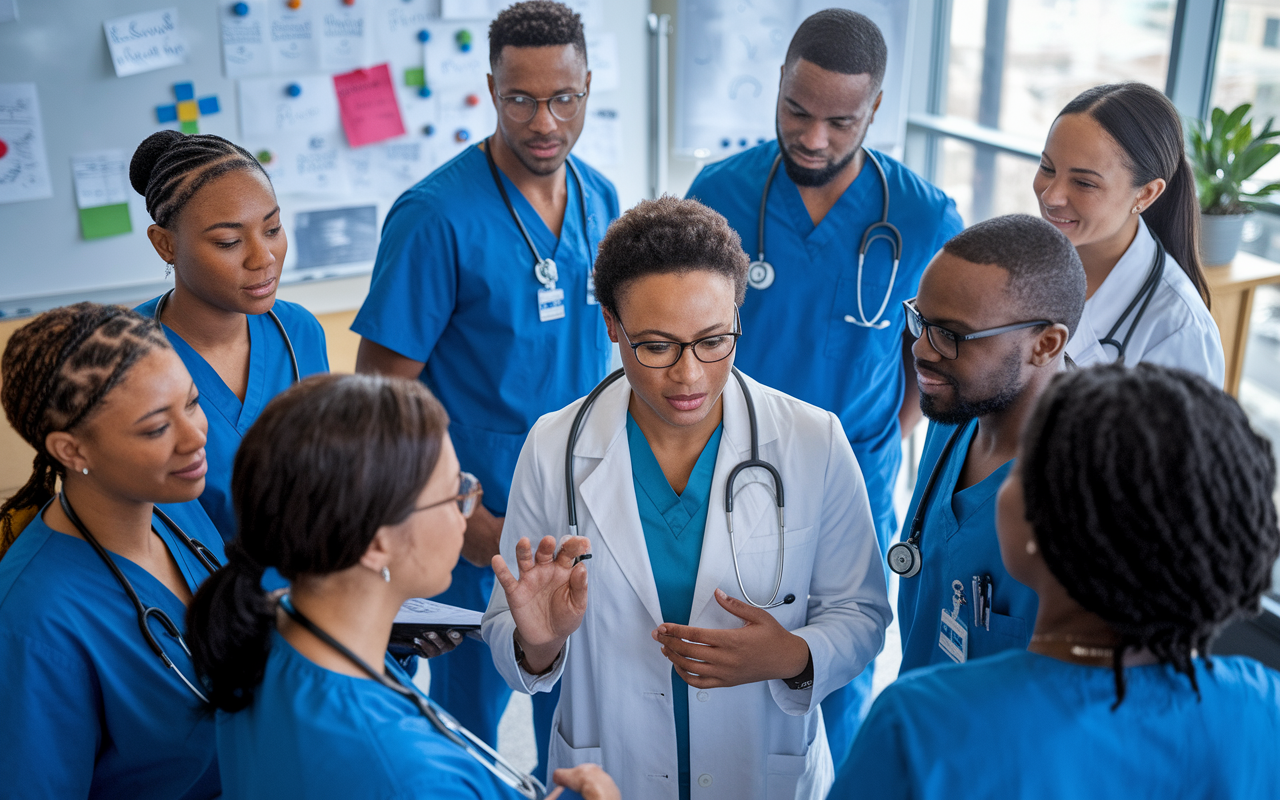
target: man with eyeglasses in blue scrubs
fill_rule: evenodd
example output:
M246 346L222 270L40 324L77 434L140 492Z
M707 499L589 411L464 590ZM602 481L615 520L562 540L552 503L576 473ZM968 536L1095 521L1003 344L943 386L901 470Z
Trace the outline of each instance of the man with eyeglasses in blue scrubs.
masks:
M865 16L845 9L826 9L804 20L790 43L781 74L776 115L777 139L702 169L687 194L725 215L753 257L750 291L741 312L744 329L758 332L738 349L740 368L765 383L838 415L863 471L882 551L897 531L892 495L901 461L901 438L919 419L901 301L914 296L921 272L937 250L963 227L953 201L888 155L861 147L879 105L888 47L876 25ZM822 706L833 757L838 765L852 742L869 697L872 673L870 666L847 687L829 695ZM762 194L764 243L760 242ZM865 261L859 255L865 234Z
M535 0L509 6L490 24L490 92L497 111L497 132L432 173L397 199L384 224L370 292L351 328L362 336L356 370L421 379L443 403L450 416L450 434L462 466L479 477L485 490L482 505L469 520L462 557L440 602L480 610L486 609L495 579L489 561L497 554L512 476L526 434L539 417L588 393L606 373L611 359L610 344L590 280L596 248L619 210L615 188L606 178L569 154L582 129L591 81L581 18L562 3ZM510 692L484 643L468 639L430 661L430 696L493 747ZM535 732L540 768L544 767L558 691L534 699Z

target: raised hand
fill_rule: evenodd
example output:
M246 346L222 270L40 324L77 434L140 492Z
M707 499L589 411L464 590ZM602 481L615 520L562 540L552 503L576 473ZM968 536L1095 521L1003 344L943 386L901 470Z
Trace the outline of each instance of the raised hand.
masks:
M518 580L511 572L501 555L493 556L492 565L496 576L505 593L510 610L517 627L516 636L525 654L527 667L535 674L552 663L570 634L578 628L585 613L587 600L587 567L575 561L590 551L590 541L584 537L567 537L557 553L555 538L546 535L534 551L528 538L521 538L516 545L516 557L520 575Z
M696 688L728 687L765 680L792 678L805 670L809 660L809 649L804 639L789 632L768 612L731 597L717 588L715 596L720 605L732 614L744 620L743 627L727 630L699 628L665 622L652 632L652 637L662 645L662 651L685 682Z

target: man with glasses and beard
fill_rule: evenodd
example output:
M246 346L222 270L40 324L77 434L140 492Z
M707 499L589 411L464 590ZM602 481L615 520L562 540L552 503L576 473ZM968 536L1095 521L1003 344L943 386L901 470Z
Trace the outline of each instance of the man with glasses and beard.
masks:
M1038 602L1035 593L1009 575L1002 561L995 526L995 496L1013 462L1024 422L1052 377L1064 368L1066 343L1078 325L1085 303L1086 277L1079 257L1067 237L1042 219L1013 214L974 225L947 242L925 270L915 299L904 302L908 333L916 338L912 350L921 411L931 420L911 505L898 543L889 549L889 563L901 576L897 605L903 648L902 673L930 664L961 662L1028 645L1034 626Z
M919 421L908 341L904 340L903 300L913 296L925 264L963 225L952 200L888 155L861 147L880 102L888 50L878 27L863 14L830 8L806 18L793 37L782 65L776 113L777 139L702 169L687 194L725 215L753 259L749 295L741 310L743 329L756 332L739 346L738 366L764 383L837 414L863 471L882 550L897 532L892 495L901 461L901 436ZM822 705L837 765L853 738L872 684L870 667L849 688L832 693Z
M512 476L526 434L539 417L586 394L607 373L612 349L590 280L596 249L619 209L615 188L606 178L569 154L582 130L591 79L581 18L562 3L535 0L507 6L489 26L490 92L497 114L496 134L468 149L404 193L387 214L370 291L351 328L362 336L356 370L419 379L441 400L450 417L449 433L463 467L479 477L485 489L483 503L468 520L462 555L442 602L478 610L486 608L495 579L489 561L497 554ZM430 696L466 726L496 748L497 725L511 695L483 642L441 636L440 650L456 649L431 659ZM557 692L534 698L534 721L540 764L544 765Z

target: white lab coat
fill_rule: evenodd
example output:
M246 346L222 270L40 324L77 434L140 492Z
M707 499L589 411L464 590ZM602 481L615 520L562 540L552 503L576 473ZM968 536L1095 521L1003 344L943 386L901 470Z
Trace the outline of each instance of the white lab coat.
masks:
M1194 285L1171 254L1166 253L1160 284L1128 343L1125 362L1129 366L1144 362L1185 369L1201 376L1220 388L1224 382L1225 362L1219 330ZM1086 302L1081 320L1065 350L1078 366L1115 362L1118 349L1100 344L1141 289L1155 255L1155 241L1143 220L1139 217L1139 229L1133 241L1102 284ZM1137 313L1136 307L1113 338L1122 341Z
M834 773L818 703L853 678L880 652L891 616L881 558L862 475L837 417L748 379L757 411L760 455L783 475L787 530L784 575L778 599L793 593L799 600L771 611L783 626L807 640L814 661L814 687L794 691L779 680L702 691L689 687L690 764L693 796L702 800L769 800L825 797ZM677 751L671 691L671 666L649 634L663 620L636 502L625 423L631 390L625 377L600 394L583 427L574 458L579 534L591 539L587 612L551 674L536 678L516 666L513 644L514 622L500 585L495 587L482 627L497 667L514 691L544 692L563 681L549 751L550 769L597 761L612 775L626 798L678 799ZM536 422L522 450L514 476L501 543L501 553L514 572L516 540L568 533L564 465L568 433L581 400ZM732 377L724 390L724 427L713 476L710 503L690 619L692 626L725 629L742 625L714 600L715 587L741 599L732 563L724 509L724 485L730 469L751 455L745 395ZM743 582L754 599L767 599L775 577L778 533L771 478L761 469L741 472L735 493L733 522Z

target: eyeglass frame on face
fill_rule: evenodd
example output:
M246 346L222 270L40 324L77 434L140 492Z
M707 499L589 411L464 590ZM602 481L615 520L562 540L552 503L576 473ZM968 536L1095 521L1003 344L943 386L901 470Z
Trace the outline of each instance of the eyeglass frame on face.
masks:
M459 475L460 479L459 494L422 506L413 508L414 513L431 509L455 501L464 518L468 518L473 514L479 498L483 493L483 488L478 478L469 472L461 471Z
M742 334L740 317L736 305L734 311L734 331L709 335L690 342L683 342L660 339L633 343L622 324L619 316L615 314L614 318L628 344L632 349L637 363L647 368L654 369L667 369L678 364L683 357L686 348L690 349L698 361L706 364L717 363L726 359L736 350L736 342ZM676 345L680 348L676 357L669 364L658 366L646 364L638 357L638 347L655 344ZM732 345L724 356L713 360L705 360L698 353L696 346L708 340L720 338L726 336L733 338Z
M973 332L968 334L960 334L945 327L926 320L915 305L917 297L902 301L906 317L906 329L914 338L919 339L922 335L927 337L929 345L942 359L953 360L959 358L959 346L961 342L983 339L1018 330L1034 327L1054 325L1051 321L1041 320L1021 322ZM931 332L932 328L940 331L954 347L955 355L948 355L935 343ZM913 330L913 320L920 328L920 334Z
M582 111L583 105L582 101L587 95L588 91L562 93L544 98L536 98L523 94L502 95L495 90L494 94L501 103L504 114L513 122L524 125L537 117L539 105L545 102L553 118L561 122L569 122L576 118ZM572 116L565 118L560 117L556 112L552 104L553 99L572 97L579 101L577 109ZM533 101L533 112L526 118L520 119L509 113L519 106L513 101Z

